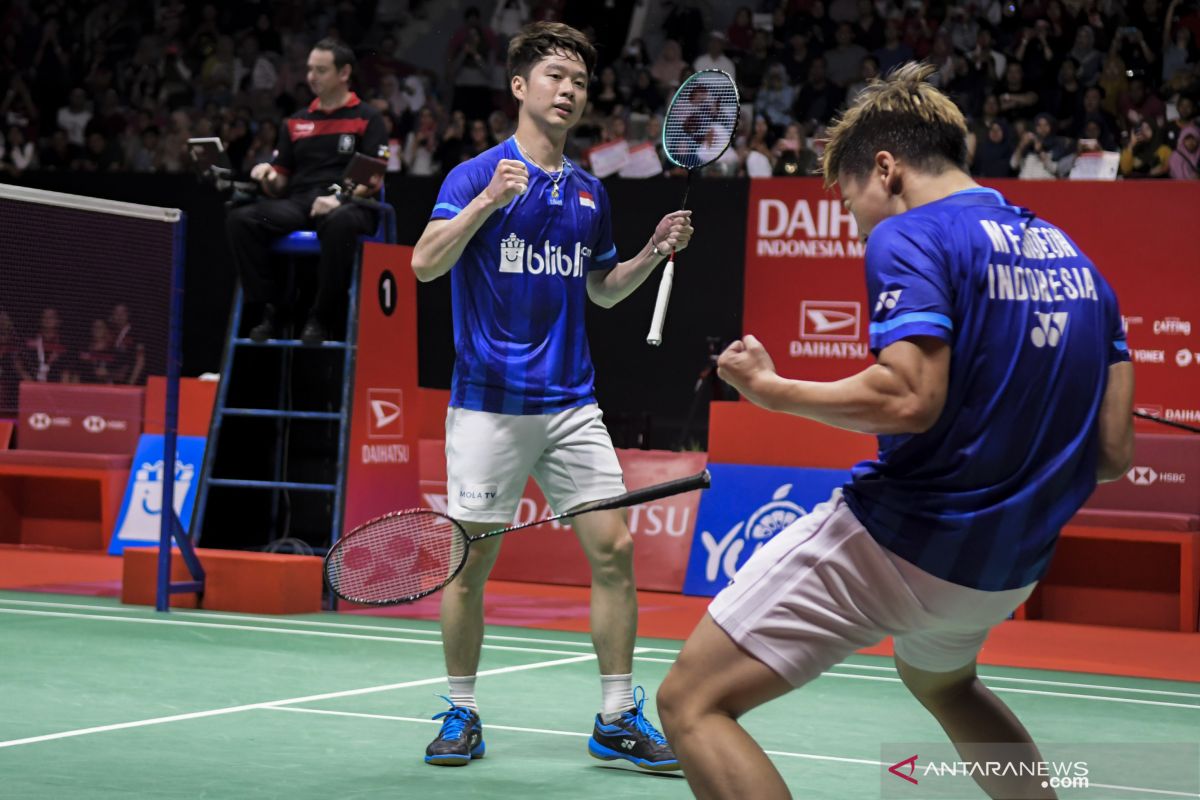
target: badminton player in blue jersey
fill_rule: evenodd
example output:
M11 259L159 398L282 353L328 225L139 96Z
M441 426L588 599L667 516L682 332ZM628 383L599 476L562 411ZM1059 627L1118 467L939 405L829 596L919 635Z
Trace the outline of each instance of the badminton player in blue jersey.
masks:
M760 342L750 335L731 345L718 361L719 374L760 407L879 436L878 458L855 466L849 483L758 551L713 602L660 689L657 707L694 793L703 798L786 798L788 789L762 749L737 722L741 714L803 685L855 651L892 635L899 677L941 725L966 762L1040 762L1037 746L1013 713L976 678L976 657L989 631L1024 601L1048 567L1061 528L1100 482L1125 474L1132 458L1132 372L1115 295L1094 265L1060 229L975 183L966 172L965 120L950 100L925 81L934 68L910 63L864 90L831 130L823 158L826 183L837 184L866 241L866 275L874 365L845 380L825 383L782 379ZM990 797L1054 797L1037 779L993 769L973 773Z
M636 256L621 262L612 239L609 201L602 183L562 155L566 137L585 109L596 52L585 35L561 23L533 23L510 42L507 69L520 112L515 136L453 169L444 181L431 218L413 253L413 271L424 282L450 272L456 356L446 428L448 513L473 535L510 524L531 473L557 512L625 493L621 469L596 401L584 317L587 300L608 308L631 294L672 250L685 249L691 237L690 212L674 212L661 219ZM588 747L593 757L624 760L648 770L678 770L678 761L664 738L645 717L631 681L637 617L631 536L621 511L601 511L577 517L573 524L592 571L591 631L601 673L602 703ZM426 763L455 767L482 756L485 748L474 689L483 633L483 588L501 544L498 537L475 542L463 572L442 593L441 618L451 708L438 715L444 724L425 754Z

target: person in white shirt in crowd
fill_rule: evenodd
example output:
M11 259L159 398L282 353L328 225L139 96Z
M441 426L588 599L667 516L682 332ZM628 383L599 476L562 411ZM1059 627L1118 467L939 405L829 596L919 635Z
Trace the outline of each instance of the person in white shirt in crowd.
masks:
M693 63L693 67L697 72L710 69L718 69L727 73L736 80L736 67L733 61L724 52L727 41L725 34L719 31L712 31L709 36L707 47L707 51L696 58Z

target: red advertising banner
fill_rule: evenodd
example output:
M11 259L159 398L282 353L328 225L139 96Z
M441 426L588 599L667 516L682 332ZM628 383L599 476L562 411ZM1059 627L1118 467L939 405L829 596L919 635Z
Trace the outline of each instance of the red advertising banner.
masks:
M1115 289L1120 302L1137 376L1137 407L1173 420L1200 424L1200 261L1194 237L1196 220L1200 219L1200 185L1184 182L1146 181L1098 182L997 180L988 182L1012 202L1032 209L1038 216L1062 228L1088 254ZM867 341L869 316L863 272L863 248L853 219L835 195L824 190L819 179L760 179L751 182L746 249L744 331L758 337L770 352L781 375L826 381L851 375L871 363ZM1141 431L1169 432L1165 427L1139 421Z
M347 530L371 518L390 511L422 505L418 481L419 398L417 384L417 328L415 279L411 271L411 247L365 242L361 266L357 344L350 443L346 458L347 480L343 530Z
M685 578L700 495L699 491L663 499L627 509L629 524L635 543L635 572L637 589L680 592ZM549 523L507 536L491 578L504 580L573 585L590 585L590 572L586 558L571 528L565 524ZM705 453L632 450L619 449L617 453L623 468L625 484L631 490L691 475L704 468L707 458ZM447 506L444 440L422 440L420 464L423 505L444 512ZM552 516L553 512L534 481L530 479L514 520L518 524Z

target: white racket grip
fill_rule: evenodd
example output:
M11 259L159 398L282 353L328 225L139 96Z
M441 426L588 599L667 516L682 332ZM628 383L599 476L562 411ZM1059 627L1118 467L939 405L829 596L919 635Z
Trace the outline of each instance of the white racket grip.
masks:
M659 346L662 341L662 332L673 283L674 261L674 252L665 266L661 277L654 311L649 332L647 338L647 343L653 346Z

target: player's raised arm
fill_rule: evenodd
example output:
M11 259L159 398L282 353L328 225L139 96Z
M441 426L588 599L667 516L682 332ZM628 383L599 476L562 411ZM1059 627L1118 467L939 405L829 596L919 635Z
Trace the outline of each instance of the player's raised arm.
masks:
M421 282L431 281L447 273L459 259L471 238L495 210L505 206L526 189L529 178L525 164L518 160L500 159L487 186L451 218L434 218L428 223L414 250L411 267Z
M642 284L658 264L674 250L681 251L687 247L694 232L691 223L691 211L674 211L661 218L650 239L634 257L608 270L598 270L588 273L588 298L602 307L609 308L627 297Z
M718 360L718 375L751 401L769 410L807 417L835 427L879 435L923 432L933 426L942 412L948 384L950 347L945 341L932 337L918 337L893 343L879 354L878 362L853 376L832 382L790 380L777 375L770 357L756 337L747 336L730 345Z

